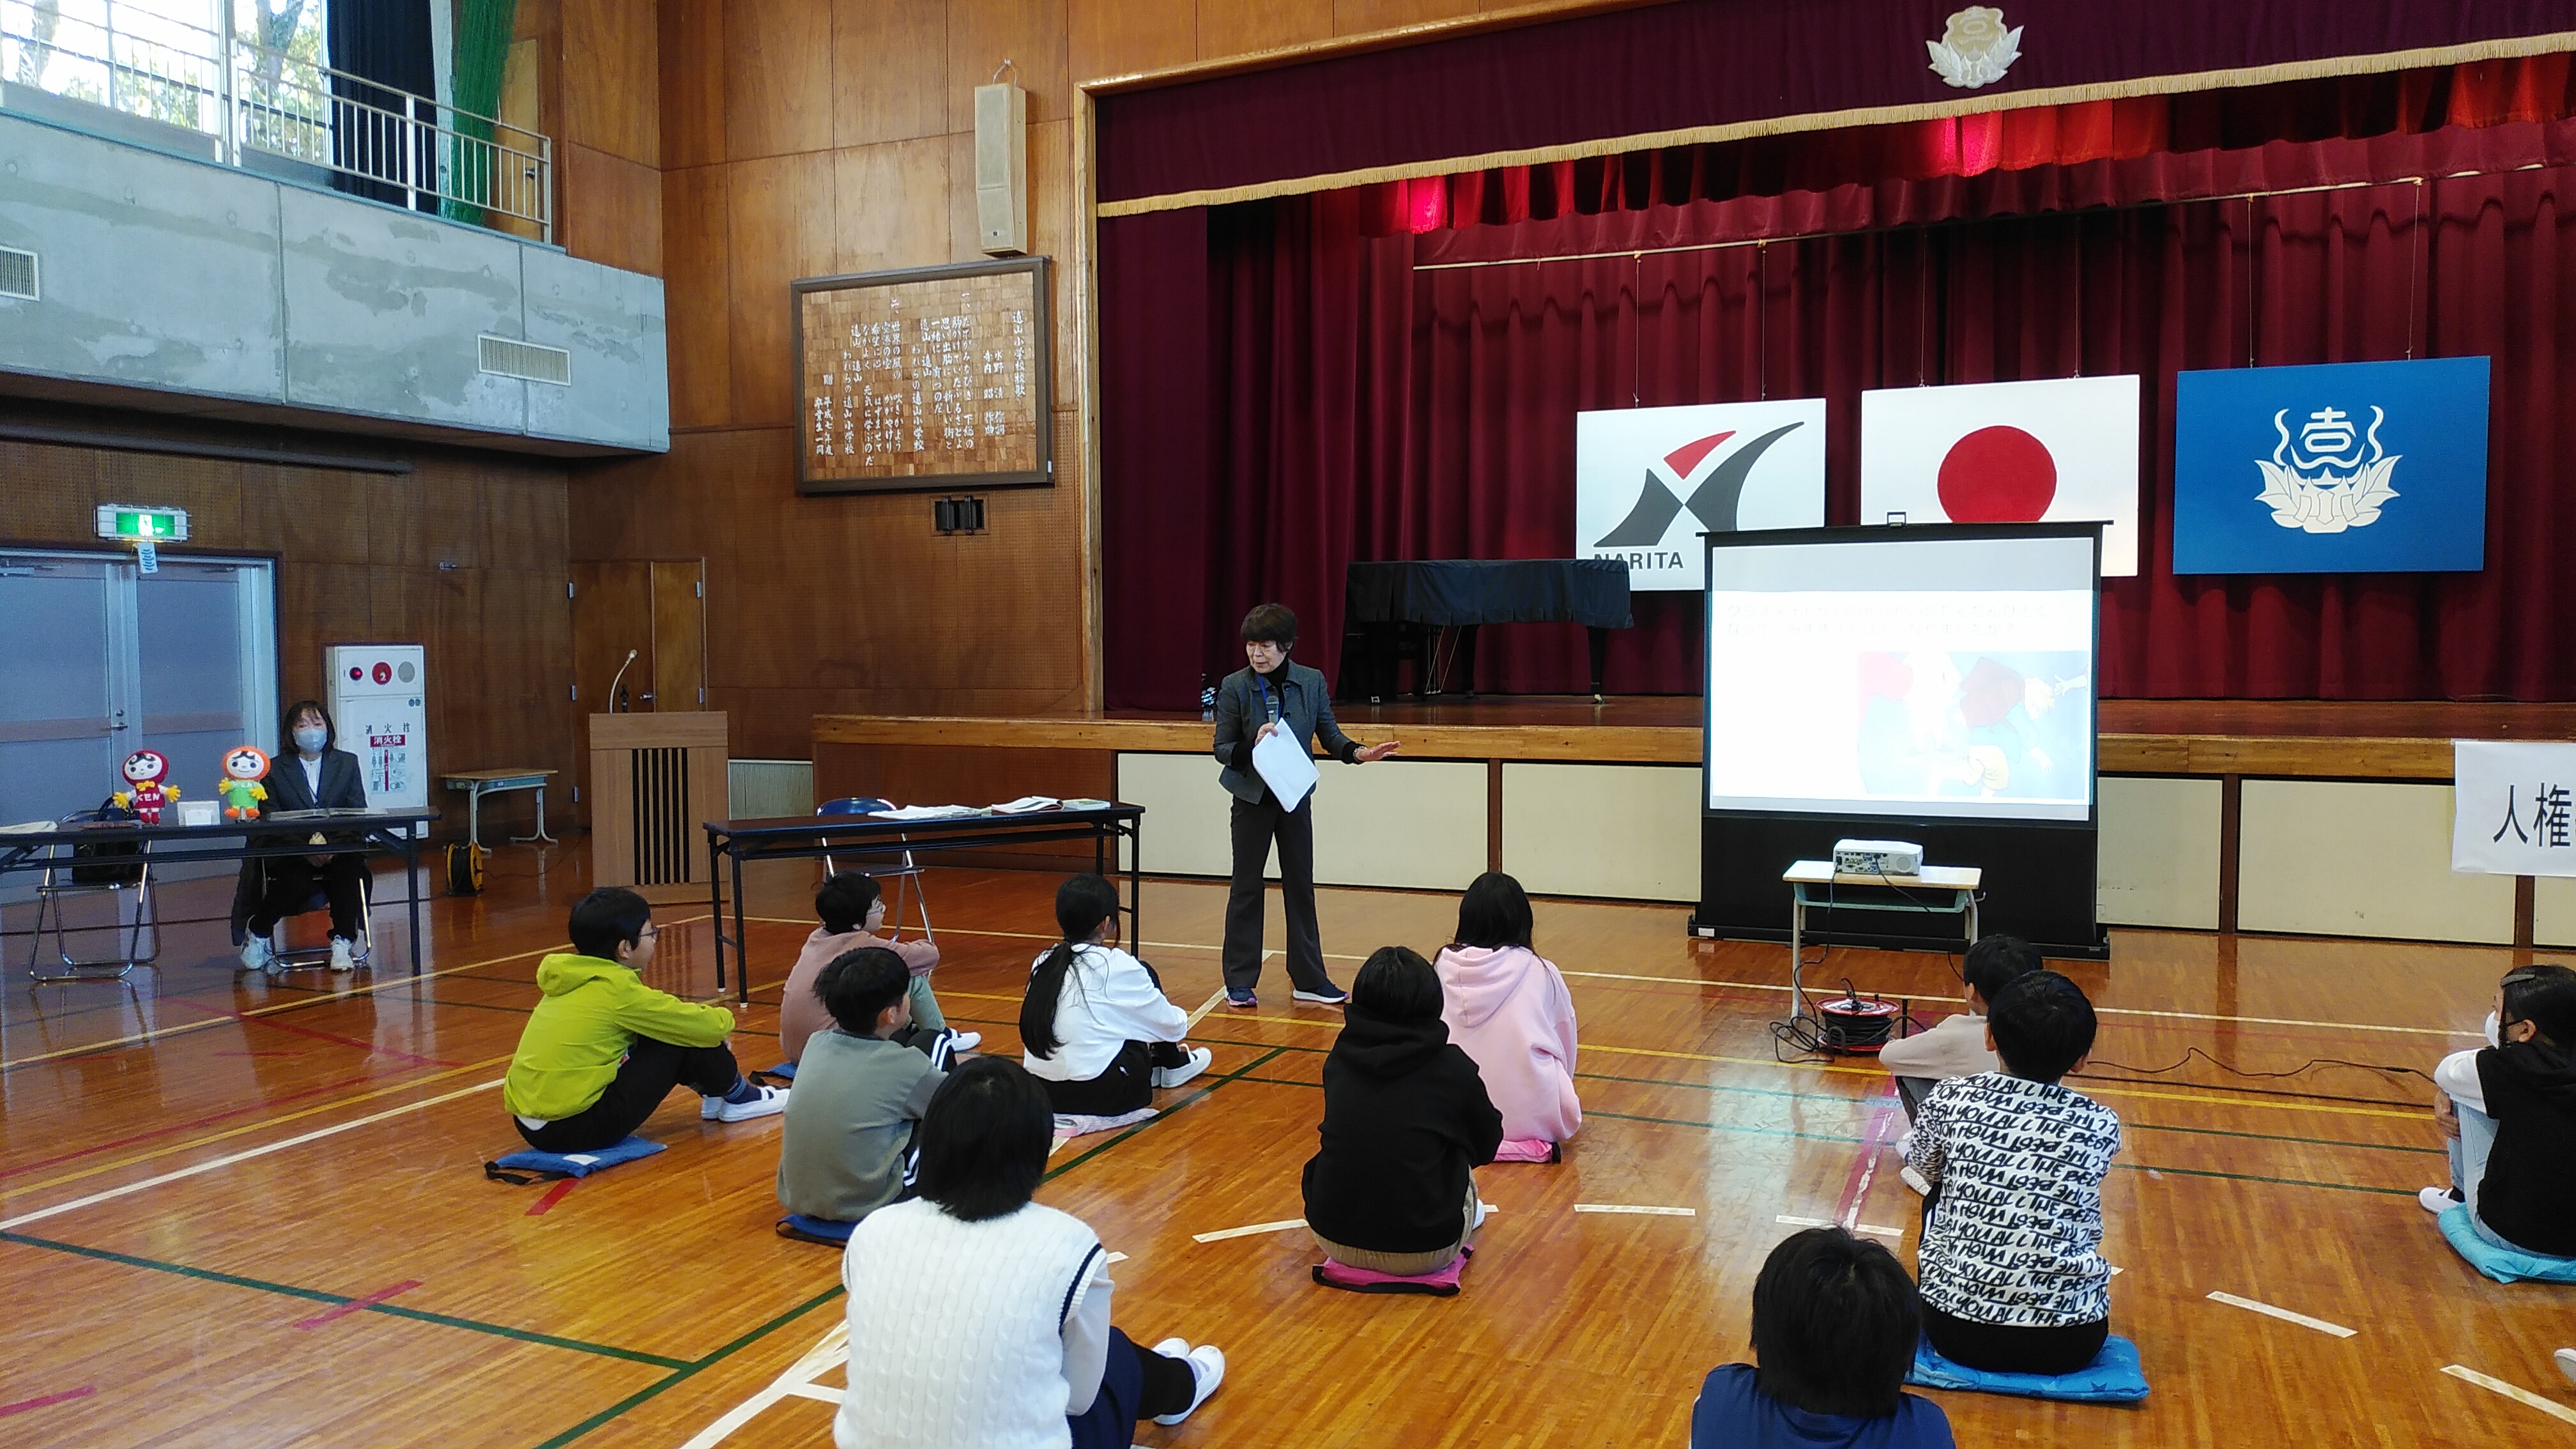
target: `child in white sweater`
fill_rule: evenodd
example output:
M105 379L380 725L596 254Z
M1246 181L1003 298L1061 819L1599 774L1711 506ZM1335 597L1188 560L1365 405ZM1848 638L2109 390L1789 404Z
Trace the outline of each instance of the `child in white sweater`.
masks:
M1080 1220L1030 1200L1044 1173L1053 1136L1049 1102L1036 1080L1007 1058L981 1057L956 1069L934 1095L918 1131L917 1198L879 1209L854 1228L843 1264L849 1328L848 1388L834 1422L835 1444L846 1449L1127 1449L1141 1420L1179 1424L1219 1386L1225 1369L1221 1351L1172 1338L1145 1351L1111 1324L1112 1283L1098 1236Z

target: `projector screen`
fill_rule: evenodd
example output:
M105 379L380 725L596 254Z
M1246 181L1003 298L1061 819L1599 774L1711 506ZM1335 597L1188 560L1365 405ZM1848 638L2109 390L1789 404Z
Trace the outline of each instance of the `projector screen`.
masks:
M1709 537L1704 775L1708 811L2088 822L2094 813L2097 525L2036 525L2019 528L1849 528Z

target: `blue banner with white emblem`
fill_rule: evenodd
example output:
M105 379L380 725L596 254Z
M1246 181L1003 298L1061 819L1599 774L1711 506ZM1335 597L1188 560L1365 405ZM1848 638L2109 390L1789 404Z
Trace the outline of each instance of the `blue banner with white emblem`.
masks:
M2489 403L2489 358L2462 358L2185 372L2177 378L2173 571L2177 574L2470 571L2483 569Z

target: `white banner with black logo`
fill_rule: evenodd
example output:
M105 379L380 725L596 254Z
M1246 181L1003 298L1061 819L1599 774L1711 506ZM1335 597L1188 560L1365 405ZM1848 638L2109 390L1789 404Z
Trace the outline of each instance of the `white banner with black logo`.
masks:
M1576 556L1626 560L1632 591L1702 590L1706 563L1701 533L1823 526L1826 404L1823 399L1786 400L1579 412L1576 421Z
M2576 743L2456 740L2455 744L2455 813L2452 867L2455 872L2532 876L2576 877Z

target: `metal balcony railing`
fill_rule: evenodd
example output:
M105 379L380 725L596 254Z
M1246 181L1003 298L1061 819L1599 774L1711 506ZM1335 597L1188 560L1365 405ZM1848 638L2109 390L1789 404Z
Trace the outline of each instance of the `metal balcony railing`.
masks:
M24 86L205 135L226 164L246 165L245 152L281 158L344 177L343 190L473 223L518 232L525 223L550 244L554 231L552 139L249 41L231 24L233 0L214 0L208 11L223 21L212 27L173 16L169 6L114 0L0 0L0 87Z

